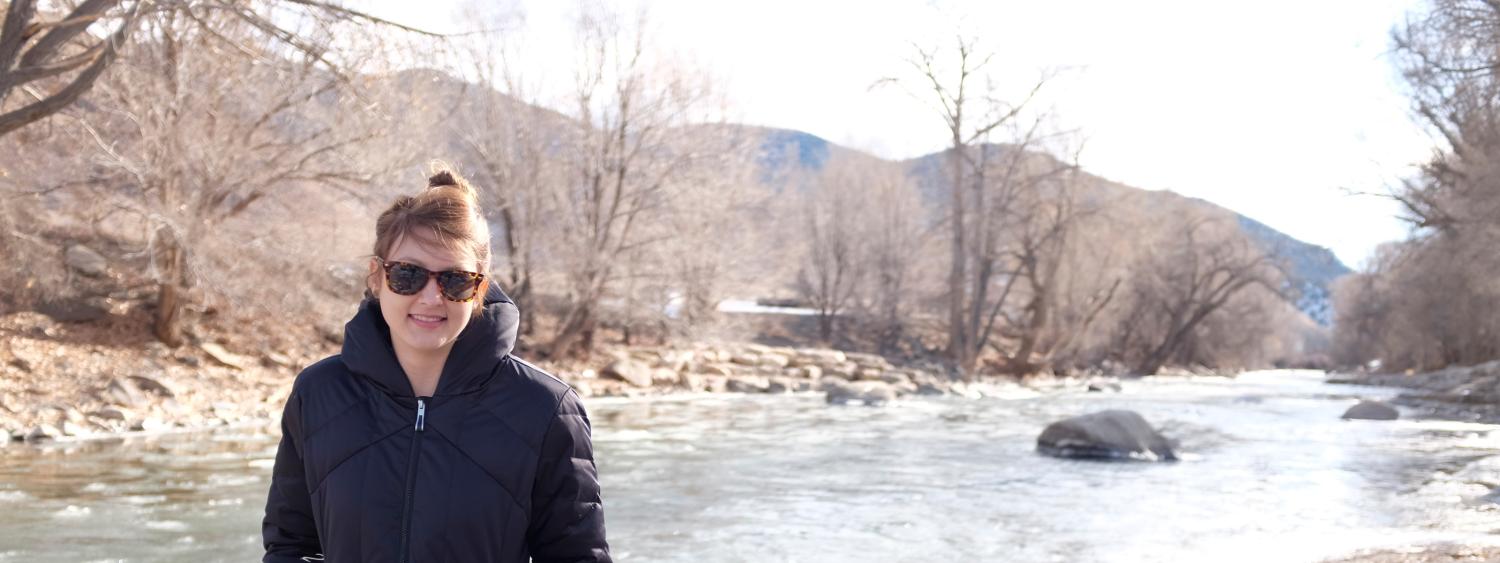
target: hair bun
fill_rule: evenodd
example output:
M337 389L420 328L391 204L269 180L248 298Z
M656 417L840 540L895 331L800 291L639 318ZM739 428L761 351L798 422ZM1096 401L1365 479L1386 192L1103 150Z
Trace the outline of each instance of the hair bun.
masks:
M447 186L459 186L459 183L451 171L445 170L441 170L430 176L428 182L428 187L433 188Z

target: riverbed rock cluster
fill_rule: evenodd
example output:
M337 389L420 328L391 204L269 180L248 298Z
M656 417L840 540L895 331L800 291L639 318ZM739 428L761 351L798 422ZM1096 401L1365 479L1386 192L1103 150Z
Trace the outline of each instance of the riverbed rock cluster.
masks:
M821 348L772 347L753 343L697 344L680 347L618 349L607 352L601 366L559 371L558 375L569 381L580 394L588 396L633 396L677 392L724 392L757 393L825 392L830 403L879 404L910 395L965 394L963 385L955 386L938 365L899 366L878 355Z
M1328 383L1386 386L1407 389L1393 403L1414 408L1423 416L1493 422L1500 422L1500 360L1469 366L1458 366L1426 373L1362 374L1335 374L1328 378Z
M80 325L69 325L37 313L16 313L0 319L0 334L7 340L0 350L0 441L93 437L133 431L155 432L182 428L203 428L271 419L279 414L299 361L277 352L253 357L232 353L213 341L173 349L157 343L122 345L117 341L77 333Z

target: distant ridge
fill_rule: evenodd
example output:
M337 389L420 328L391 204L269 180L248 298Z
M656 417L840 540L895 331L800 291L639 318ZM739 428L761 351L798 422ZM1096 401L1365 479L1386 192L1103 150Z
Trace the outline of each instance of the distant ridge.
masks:
M1181 199L1214 212L1232 215L1245 233L1269 254L1285 259L1290 267L1287 291L1296 307L1320 325L1329 326L1333 320L1331 296L1332 285L1336 279L1352 272L1329 249L1302 241L1248 217L1208 201L1163 190L1148 190L1111 181L1098 176L1088 175L1100 184L1115 189L1129 190L1149 198L1160 198L1163 207L1168 207L1168 199ZM818 170L825 164L830 154L846 151L859 153L804 132L784 129L765 129L761 160L762 165L772 167L794 164L805 170ZM943 172L943 151L903 161L909 174L921 180L925 198L931 201L941 195L938 190ZM1002 151L1010 148L1002 145L990 145ZM879 157L862 153L874 160Z

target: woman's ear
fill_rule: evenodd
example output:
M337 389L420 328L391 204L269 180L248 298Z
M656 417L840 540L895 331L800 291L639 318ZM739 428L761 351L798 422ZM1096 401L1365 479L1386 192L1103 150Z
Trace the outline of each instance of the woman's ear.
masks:
M379 259L372 257L369 262L369 271L366 278L366 291L367 295L374 297L379 295L380 291L379 285L380 281L381 265Z

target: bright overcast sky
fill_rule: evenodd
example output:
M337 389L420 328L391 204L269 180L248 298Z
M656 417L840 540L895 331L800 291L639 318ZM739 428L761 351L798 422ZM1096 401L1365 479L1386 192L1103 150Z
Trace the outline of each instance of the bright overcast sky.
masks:
M662 45L697 61L725 80L736 121L801 130L888 158L908 158L944 149L946 129L936 115L898 89L868 90L876 79L900 73L911 42L931 45L953 36L954 25L998 54L995 69L1014 80L1018 97L1043 68L1069 69L1050 84L1044 102L1060 122L1087 138L1081 162L1089 172L1144 189L1166 189L1218 203L1305 241L1331 248L1348 266L1359 267L1379 243L1404 237L1397 206L1385 198L1348 194L1352 191L1383 192L1429 153L1433 141L1412 121L1389 55L1389 30L1422 3L1417 0L1348 0L1235 2L1098 0L918 2L779 0L677 0L650 2L648 15ZM568 85L574 2L521 2L526 19L526 52L547 81ZM440 31L458 31L457 9L400 0L377 0L374 10L393 19Z

